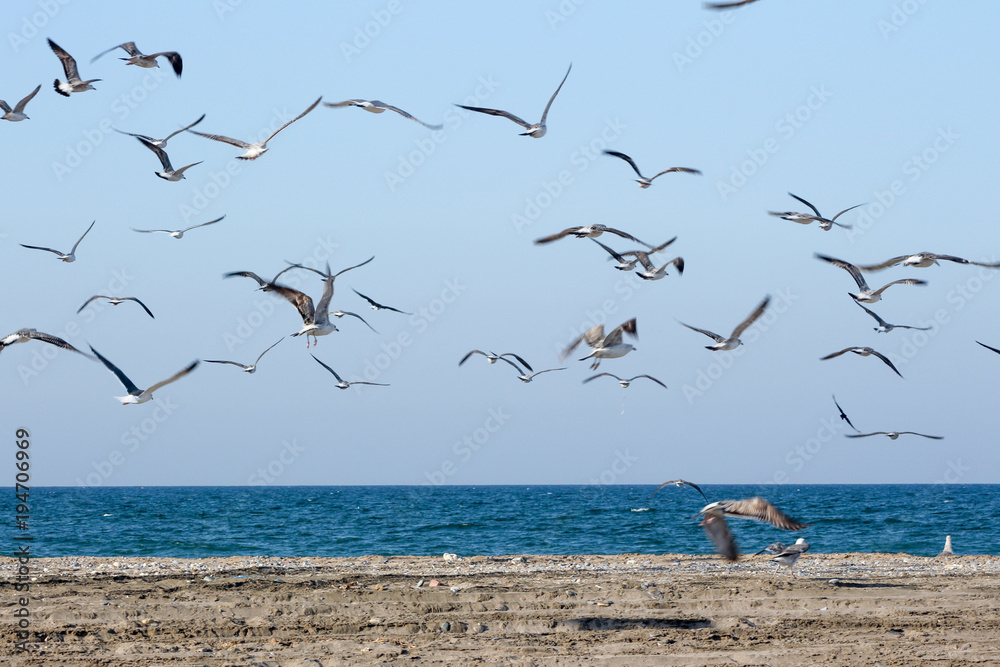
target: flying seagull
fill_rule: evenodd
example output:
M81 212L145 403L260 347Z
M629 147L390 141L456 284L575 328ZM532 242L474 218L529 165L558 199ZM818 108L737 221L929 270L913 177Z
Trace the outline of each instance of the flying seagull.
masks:
M638 258L644 269L643 271L636 271L636 275L645 280L659 280L666 276L666 271L667 267L673 265L677 268L678 274L683 274L684 268L684 261L682 257L676 257L670 260L657 269L649 259L647 253L641 253Z
M332 374L333 374L337 381L336 387L340 389L347 389L353 385L389 386L388 384L360 381L349 382L342 379L333 369L313 355L311 355L317 362Z
M187 130L194 134L232 145L245 150L244 154L237 156L237 159L248 160L253 160L264 154L268 149L266 144L284 129L310 112L318 105L322 98L321 96L303 112L277 129L268 137L264 141L258 142L250 143L220 135L208 134L199 132L192 130Z
M197 125L205 118L205 114L202 114L202 116L194 122L187 126L173 132L163 139L155 139L146 135L126 132L113 128L116 132L141 139L143 139L157 147L161 148L165 148L169 139Z
M364 318L357 314L353 312L347 311L343 311L339 309L335 311L330 311L330 315L337 317L338 319L348 315L352 316L358 319L364 323L374 332L378 334L379 332L372 327Z
M706 505L695 517L704 515L701 525L721 555L729 561L738 561L739 549L724 517L729 516L753 519L766 522L781 529L797 531L806 528L808 524L798 522L783 513L767 500L759 496L740 500L723 500Z
M583 380L583 384L603 376L611 377L618 381L618 382L622 388L628 388L633 381L640 378L645 378L652 381L666 389L668 387L658 379L646 374L638 375L628 379L622 378L610 373L602 372L602 373L589 377Z
M706 346L706 349L716 351L731 350L741 345L740 335L761 316L769 303L770 296L767 296L747 318L734 329L730 337L726 338L712 332L694 327L680 322L683 326L707 336L717 341L714 345Z
M202 161L196 162L176 170L174 170L166 151L159 147L142 138L136 138L140 143L154 152L159 159L164 170L159 172L154 172L157 176L165 180L175 182L185 178L184 173L186 170L201 163Z
M181 239L185 233L193 229L210 225L218 222L225 218L225 214L217 219L203 223L198 224L179 230L151 229L149 230L132 228L133 231L143 233L165 233L176 239Z
M578 346L581 341L586 341L587 345L592 348L591 352L579 360L594 359L590 369L596 369L599 365L601 359L608 358L616 358L624 356L635 349L633 345L622 342L623 333L627 333L637 340L636 318L632 318L617 327L605 336L603 325L599 324L591 328L572 342L561 354L559 358L564 359Z
M523 383L528 383L532 381L534 377L543 373L557 371L565 370L564 366L563 368L555 368L542 370L531 374L530 375L524 372L521 372L518 377Z
M216 360L211 360L205 359L205 363L231 364L241 368L245 372L251 374L255 372L257 364L264 355L284 339L282 338L263 351L251 365L244 365L234 361Z
M853 424L847 416L833 395L833 399L838 410L840 418L853 428L855 431L860 432Z
M143 390L138 388L122 371L90 346L93 353L119 380L125 387L128 393L124 396L114 397L124 405L145 403L153 399L153 394L156 390L181 378L193 371L200 363L197 359L182 370L169 378Z
M978 341L975 341L979 344L985 348L1000 354L1000 349L995 348L985 344Z
M312 300L309 296L298 290L274 283L269 283L270 291L275 291L291 303L296 308L303 320L303 326L301 330L290 335L294 337L303 335L307 336L307 349L309 345L309 337L313 337L314 345L319 343L317 336L327 335L339 329L329 321L329 304L334 292L334 277L329 268L328 262L323 292L319 301L315 308Z
M647 251L641 250L627 251L619 253L595 238L591 237L593 241L607 251L612 258L620 263L615 267L617 270L630 271L634 269L636 265L641 262L644 256L648 262L649 256L664 249L676 240L676 236L659 246L652 248ZM632 259L627 258L631 255Z
M183 67L183 62L179 53L171 51L167 52L162 52L146 55L141 53L137 48L134 42L126 42L106 50L91 59L91 63L110 52L120 48L127 52L129 57L120 59L127 62L128 65L135 65L145 68L158 68L159 66L157 59L160 55L166 57L170 63L175 74L180 79Z
M684 486L688 486L698 491L707 502L707 498L699 486L695 484L682 479L677 479L662 483L653 493L652 495L654 495L660 490L666 486L673 485L679 488Z
M107 299L111 305L117 305L129 301L133 301L140 305L150 317L155 319L152 313L145 304L135 297L119 297L99 295L94 295L87 300L77 311L78 314L93 301L99 299Z
M54 80L54 88L57 93L66 97L69 97L71 93L83 92L89 90L95 90L91 84L94 82L101 81L101 79L93 79L84 81L80 79L76 61L63 49L50 39L48 39L48 43L51 49L60 60L62 64L67 81L63 82L58 79Z
M40 90L42 84L39 84L32 92L18 102L13 109L3 100L0 100L0 107L5 113L0 119L16 122L30 118L23 112L26 106Z
M832 218L828 219L821 215L817 209L809 202L789 192L789 195L807 206L813 211L814 215L796 212L779 212L769 211L769 214L790 221L802 224L809 224L814 221L818 222L822 230L829 231L834 224L846 229L851 229L853 226L835 222L841 215L864 204L856 205L843 210L838 213Z
M879 326L874 329L877 332L881 332L885 333L889 332L895 328L900 328L924 331L932 329L929 327L918 327L903 325L894 325L887 322L874 312L866 307L860 302L855 302L863 309L878 322Z
M382 113L387 110L396 112L406 118L418 123L431 130L441 130L443 125L434 125L423 122L400 108L387 104L378 100L351 99L336 103L323 103L327 107L342 107L351 106L361 108L372 113Z
M859 270L869 272L879 270L902 263L903 266L925 268L938 264L938 260L947 261L962 264L967 264L990 268L1000 268L1000 263L985 263L973 261L950 255L937 254L926 252L921 252L914 254L895 257L878 264L859 266Z
M810 545L802 538L798 538L794 544L783 548L770 561L789 567L789 571L794 577L794 566L801 555L810 549Z
M698 174L702 173L700 170L682 167L672 167L664 170L649 178L643 176L632 158L625 154L617 151L607 150L603 150L604 154L620 158L629 164L638 176L637 182L642 190L651 186L653 180L664 174L675 172Z
M305 268L300 265L291 265L283 269L270 281L266 281L252 271L236 271L223 274L223 278L238 277L246 277L250 278L259 284L258 291L276 291L276 288L285 286L278 285L276 281L282 274L294 268ZM144 230L135 230L139 232Z
M854 353L860 356L875 356L881 360L895 372L898 376L903 377L898 370L888 358L870 347L865 346L863 347L849 347L839 351L832 353L820 358L820 360L827 360L839 356L848 352Z
M1 338L0 339L0 353L8 346L19 343L23 343L33 340L51 344L61 348L77 352L88 358L90 356L82 352L66 341L56 336L40 332L33 328L21 329Z
M907 431L892 431L888 432L875 432L864 434L847 434L846 437L853 438L860 438L878 435L884 435L892 440L896 440L901 435L909 434L931 439L940 440L944 438L941 436L927 435L915 432Z
M598 237L604 233L614 234L627 239L640 243L648 248L653 249L650 245L623 231L600 224L591 224L591 225L571 227L554 234L534 240L534 244L546 244L563 238L569 235L573 235L579 238L591 238Z
M554 100L560 91L572 67L571 63L565 75L560 84L549 100L544 110L540 121L535 124L531 124L508 112L500 110L494 109L461 105L456 105L463 109L507 118L526 129L520 136L530 136L536 138L542 138L546 133L546 119L550 108Z
M890 287L897 284L916 285L925 285L926 281L915 279L901 279L893 281L876 290L872 290L867 284L858 267L842 260L816 253L816 257L833 265L845 269L853 277L859 288L859 293L848 293L856 302L873 303L880 301L882 293Z
M371 308L374 310L388 310L406 315L410 315L413 313L408 313L391 307L380 304L363 294L352 288L353 291L369 303Z
M96 221L93 221L89 227L73 246L69 253L64 253L50 248L21 244L24 248L43 250L56 254L60 260L69 263L75 261L75 251L80 243L94 225Z
M506 357L510 356L517 360L521 365L529 371L533 371L533 369L525 360L515 353L508 353L496 354L491 352L487 353L474 348L464 356L457 365L461 366L474 354L484 355L490 364L494 364L496 361L501 360L511 363Z

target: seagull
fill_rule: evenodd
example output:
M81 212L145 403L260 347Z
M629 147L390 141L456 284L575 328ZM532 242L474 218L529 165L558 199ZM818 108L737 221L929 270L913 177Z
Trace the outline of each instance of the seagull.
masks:
M153 399L153 394L156 390L181 378L188 374L198 366L200 362L196 360L180 371L166 380L159 382L144 390L139 389L122 371L90 346L92 352L119 380L125 387L128 393L124 396L114 397L124 405L145 403Z
M230 144L246 151L244 154L237 156L237 159L248 160L254 160L263 154L268 150L267 143L272 139L281 131L310 112L318 105L322 98L321 96L303 112L299 115L281 126L262 142L250 143L220 135L208 134L199 132L192 130L187 130L194 134L218 141Z
M64 253L50 248L21 244L24 248L43 250L56 254L60 260L70 263L75 261L75 251L80 243L94 225L96 221L93 221L89 227L73 246L69 253Z
M267 292L272 291L276 291L276 287L285 287L277 284L277 280L283 273L295 268L305 268L300 265L294 264L283 269L270 281L265 281L256 274L250 271L236 271L223 274L223 278L238 277L247 277L252 279L259 284L258 290Z
M619 253L591 236L592 240L610 254L612 258L620 263L615 267L617 270L630 271L641 261L643 257L647 258L651 255L662 250L675 241L677 237L676 236L657 247L649 249L648 251L638 250ZM627 259L627 256L631 256L635 259Z
M369 112L379 114L387 110L396 112L406 118L418 123L431 130L441 130L444 125L433 125L423 122L400 108L393 106L377 100L351 99L336 103L323 103L327 107L340 107L351 106L361 108Z
M887 365L899 376L903 377L898 370L889 359L872 348L866 346L864 347L849 347L839 351L824 356L819 360L827 360L839 356L848 352L854 353L860 356L868 356L872 355L877 357Z
M257 364L264 355L284 339L282 338L261 353L253 363L249 365L244 365L234 361L216 360L203 360L207 363L230 364L240 367L245 372L251 374L255 372Z
M331 368L313 355L311 355L318 363L331 373L332 373L337 380L338 381L336 387L340 389L347 389L353 385L389 386L388 384L360 381L349 382L344 380Z
M166 151L142 138L136 138L139 142L154 152L159 159L164 170L159 172L154 172L157 176L165 180L175 182L185 178L184 173L187 169L201 163L202 161L190 164L177 170L174 170Z
M133 301L140 305L147 313L150 317L155 319L148 307L136 297L119 297L99 295L95 295L91 297L78 309L77 314L78 314L88 305L96 299L107 299L111 305L116 305L128 301Z
M633 345L622 342L623 333L627 333L637 340L636 318L632 318L614 329L605 337L603 325L599 324L593 327L572 342L563 352L560 356L561 360L565 358L577 347L580 342L585 340L587 344L593 350L579 361L583 361L589 358L594 358L591 369L597 369L602 358L616 358L624 356L635 349Z
M900 328L924 331L932 329L929 327L918 327L902 325L894 325L887 322L874 312L866 307L860 302L855 302L878 322L879 326L874 329L876 332L885 333L889 332L895 328Z
M848 271L858 285L860 292L856 294L848 293L856 302L873 303L880 301L882 292L891 286L898 284L915 285L925 285L926 281L915 279L901 279L893 281L876 290L872 290L867 284L858 267L842 260L816 253L815 256L820 259Z
M646 374L638 375L627 379L621 378L613 374L605 372L601 373L582 380L584 384L602 376L608 376L616 379L622 388L627 388L635 379L644 378L651 380L666 389L668 387L658 379Z
M101 79L94 79L83 81L80 79L76 61L63 49L50 39L48 39L48 43L51 49L60 60L62 64L67 81L64 82L57 79L54 82L54 88L57 93L66 97L69 97L71 93L83 92L89 90L95 90L91 84L94 82L101 81Z
M636 271L636 275L645 280L659 280L666 276L666 268L671 265L677 266L678 274L683 274L684 266L684 261L682 257L677 257L667 262L661 268L656 268L649 259L647 253L643 253L637 256L645 271Z
M779 212L769 211L769 214L790 221L802 224L808 224L814 221L818 222L822 230L829 231L834 224L846 229L851 229L853 226L835 222L841 215L865 204L859 204L848 208L841 211L832 218L828 219L822 216L816 208L809 202L789 192L789 195L807 206L813 211L815 215L795 212Z
M982 263L964 259L956 256L937 254L926 252L922 252L914 254L895 257L878 264L857 267L862 271L876 271L902 263L903 266L925 268L938 264L938 260L947 261L962 264L967 264L990 268L1000 268L1000 263Z
M373 332L378 333L366 320L359 315L353 312L338 310L334 311L330 311L330 315L337 317L339 319L346 315L352 316L360 320L368 326Z
M554 371L558 371L565 370L565 367L561 368L555 368L542 370L531 374L524 373L520 373L518 377L523 383L527 383L531 382L534 377L543 373Z
M560 91L572 67L571 63L565 75L560 84L549 100L544 110L540 121L535 124L530 124L518 117L508 112L494 109L461 105L455 105L461 108L468 110L492 115L505 117L523 127L526 131L519 134L522 136L530 136L536 138L542 138L546 133L546 118L550 108L554 100Z
M700 170L682 167L674 167L666 169L649 178L643 176L632 158L625 154L617 151L607 150L603 150L604 154L620 158L629 164L638 176L637 182L642 190L651 186L653 180L666 173L677 172L697 174L702 174Z
M987 349L991 350L999 354L1000 354L1000 349L995 348L985 344L978 341L975 341L979 344Z
M853 424L847 416L837 401L834 394L833 399L838 410L840 418L853 428L855 431L860 432Z
M762 497L756 496L749 499L716 501L705 506L694 518L713 512L718 512L726 516L751 519L768 523L783 530L797 531L805 529L809 524L798 522L780 511L771 503Z
M801 554L809 550L810 546L803 538L798 538L795 543L784 548L771 559L771 561L788 567L790 573L794 574L794 566Z
M734 349L742 344L739 336L761 316L768 305L770 297L768 295L747 318L735 328L729 338L725 338L715 333L688 325L681 322L682 325L692 330L712 338L717 342L714 345L706 346L706 349L717 351L730 350Z
M492 364L501 359L506 362L513 363L504 357L511 356L525 368L529 371L533 371L533 369L525 360L515 353L508 353L496 354L491 352L487 353L474 348L464 356L457 365L461 366L474 354L485 356L489 363Z
M141 139L143 139L157 147L161 148L165 148L169 139L199 124L204 118L206 114L202 114L202 116L193 123L170 134L162 140L155 139L146 135L132 133L126 132L113 128L116 132Z
M14 344L27 342L31 340L35 340L51 344L61 348L77 352L88 358L90 356L82 352L66 341L56 336L40 332L33 328L21 329L1 338L0 339L0 353L6 347Z
M30 118L24 112L25 107L41 89L40 83L32 92L18 102L15 106L13 110L4 100L0 100L0 107L5 113L0 119L16 122Z
M120 58L121 60L126 61L128 65L135 65L145 68L158 68L159 64L156 59L160 56L166 57L170 63L175 74L180 79L183 67L183 62L181 56L176 52L162 52L146 55L141 53L137 48L134 42L126 42L106 50L91 59L91 64L104 55L119 48L123 49L129 54L129 58Z
M786 545L780 541L776 541L771 544L763 549L752 555L756 556L764 553L775 554L780 553L786 549Z
M640 243L648 248L653 249L650 245L625 232L600 224L591 224L593 225L578 226L565 229L555 234L540 238L534 241L535 244L546 244L560 239L572 234L578 238L591 238L598 237L604 233L614 234L627 239Z
M275 291L295 306L303 320L303 326L301 330L290 335L294 337L307 335L307 349L309 345L309 337L313 337L314 345L319 343L317 336L327 335L339 329L329 321L329 304L334 292L334 277L329 268L328 262L323 291L319 303L314 307L312 299L301 291L272 282L261 288L267 291Z
M179 230L151 229L149 230L132 228L133 231L143 233L165 233L176 239L182 239L185 233L193 229L210 225L218 222L225 218L225 214L217 219L195 225Z
M653 493L652 495L654 495L660 490L666 486L673 485L679 488L685 486L689 486L699 492L707 502L707 498L699 486L695 484L682 479L677 479L662 483Z
M385 306L376 302L367 296L357 291L352 289L353 291L361 297L368 302L373 310L389 310L406 315L410 315L413 313L408 313L389 306Z
M892 440L896 440L901 435L909 434L931 439L940 440L944 438L941 436L927 435L915 432L907 431L902 431L898 432L894 431L888 432L875 432L864 434L847 434L846 437L853 438L860 438L878 435L884 435Z

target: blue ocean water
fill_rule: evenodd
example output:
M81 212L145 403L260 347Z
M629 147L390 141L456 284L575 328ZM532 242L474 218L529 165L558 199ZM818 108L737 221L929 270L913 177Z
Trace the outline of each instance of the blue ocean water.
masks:
M447 551L463 555L664 553L705 554L713 551L694 516L705 503L694 489L666 487L653 497L654 485L558 486L120 487L45 487L31 489L29 529L33 556L151 556L186 558L246 555L287 556L438 555ZM1000 555L1000 485L809 485L803 486L703 485L711 500L763 495L792 517L813 524L798 535L753 521L734 519L729 522L743 552L754 552L777 540L789 542L802 535L816 552L900 552L927 556L939 554L947 534L953 535L955 553ZM0 540L13 553L16 515L12 488Z

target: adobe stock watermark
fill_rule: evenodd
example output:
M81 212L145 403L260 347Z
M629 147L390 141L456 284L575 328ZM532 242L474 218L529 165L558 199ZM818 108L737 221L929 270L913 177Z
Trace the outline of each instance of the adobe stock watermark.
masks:
M7 32L7 39L14 53L18 53L22 47L39 34L40 30L45 27L59 14L63 7L69 4L70 0L37 0L38 11L22 16L18 32L11 31Z
M677 50L673 51L673 61L679 73L699 59L716 41L725 31L727 26L732 25L736 20L738 14L734 11L723 11L702 22L703 29L693 36L689 36L683 51Z
M438 467L424 473L428 485L440 485L444 484L457 473L463 463L467 463L478 452L486 446L493 437L510 419L511 415L505 412L502 407L488 409L486 418L481 425L454 442L451 451L455 458L445 458Z
M572 168L561 169L552 179L545 180L540 184L536 194L525 198L525 207L511 215L511 222L516 232L520 233L539 219L543 212L550 208L574 181L574 173L579 174L587 170L592 163L600 157L605 149L621 136L628 126L617 117L613 119L605 119L604 125L598 134L588 142L577 147L569 156L569 162Z
M560 0L555 6L548 9L544 12L544 16L551 30L555 31L559 26L574 16L579 8L587 2L587 0Z
M437 150L448 138L448 132L456 130L473 112L454 106L445 111L442 117L442 122L446 127L440 130L432 130L428 136L414 140L414 149L398 157L395 170L386 170L383 175L387 186L392 193L416 172ZM502 85L491 76L479 77L476 86L471 94L463 99L462 103L467 106L480 106Z
M243 4L243 0L213 0L213 8L219 21L222 22L240 6Z
M967 473L973 470L975 466L968 466L964 464L961 459L954 460L950 459L946 462L946 466L942 477L935 481L936 484L955 484L960 483Z
M831 442L836 436L845 431L848 427L845 421L840 418L839 413L834 413L829 417L820 418L820 424L813 435L787 452L783 460L789 469L781 468L775 470L771 479L764 482L770 484L786 484L791 482L790 473L797 473L802 471L808 463L817 457L822 451L825 445Z
M277 455L266 464L257 468L247 479L248 485L268 486L275 483L288 467L295 463L302 454L306 451L306 447L298 444L297 439L293 438L291 441L285 440L281 443L281 447Z
M620 312L622 305L627 303L635 294L639 290L649 283L631 272L626 276L620 278L612 288L617 297L605 299L596 310L587 310L584 314L584 319L576 326L569 327L569 338L554 344L554 352L561 357L569 344L597 325L619 325L610 319Z
M891 36L901 30L926 3L928 0L904 0L901 2L894 4L888 18L880 19L877 23L877 27L884 40L888 41Z
M723 201L727 201L730 196L736 193L750 181L769 160L774 155L825 106L834 95L824 84L812 85L808 94L803 102L777 120L774 125L775 134L767 138L759 146L746 150L747 158L738 164L732 165L728 180L717 180L716 185L717 191Z
M348 65L356 57L361 55L383 32L404 9L402 0L388 0L384 7L370 12L371 19L362 25L355 27L351 41L341 41L338 46Z
M591 477L587 484L594 486L606 486L620 483L620 479L624 477L641 458L631 455L629 449L626 447L624 451L616 449L614 453L615 457L610 465L603 470L595 477Z

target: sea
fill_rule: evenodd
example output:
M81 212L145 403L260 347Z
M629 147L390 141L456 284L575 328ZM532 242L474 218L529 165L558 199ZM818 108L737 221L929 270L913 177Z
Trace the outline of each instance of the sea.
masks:
M714 550L694 517L706 502L694 488L667 486L653 496L656 485L426 486L137 487L40 487L30 489L27 517L19 527L13 487L9 491L0 538L7 556L25 542L13 538L30 536L31 554L36 557L78 556L195 558L232 556L339 557L406 555L625 554L709 554ZM814 552L884 552L933 557L941 551L947 534L952 536L955 554L1000 554L1000 485L703 485L702 489L710 500L764 496L791 517L811 525L800 533L790 533L759 522L732 518L729 523L743 553L753 553L778 540L787 543L804 536Z

